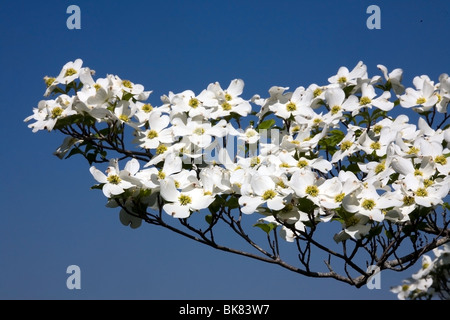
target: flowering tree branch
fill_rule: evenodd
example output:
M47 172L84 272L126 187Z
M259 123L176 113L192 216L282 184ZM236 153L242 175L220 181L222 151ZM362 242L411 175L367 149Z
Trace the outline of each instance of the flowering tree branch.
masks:
M401 82L403 71L398 68L390 72L382 65L377 66L382 74L369 78L366 67L361 61L351 70L343 67L323 85L300 86L290 93L289 88L273 86L266 99L256 94L249 100L242 98L244 82L237 78L224 90L219 83L212 83L198 95L190 90L161 96L162 105L156 107L147 102L151 93L142 86L112 75L94 80L94 72L78 60L65 64L58 77L45 77L47 99L41 101L25 121L36 120L28 126L35 132L44 130L60 132L67 137L55 153L61 159L80 154L89 162L91 175L99 183L92 187L101 190L108 200L107 206L120 208L119 219L125 225L136 228L144 222L164 228L215 249L278 265L293 272L310 277L331 278L359 287L367 283L375 269L401 271L408 269L429 252L450 241L448 209L450 140L448 104L450 100L450 80L447 74L441 75L437 84L425 75L413 79L414 88L405 88ZM398 114L399 110L411 110L419 115L417 124L411 124L408 115ZM92 164L107 164L106 170L100 170ZM242 246L232 242L233 237L241 240ZM442 278L434 277L442 284ZM126 160L124 168L119 165Z

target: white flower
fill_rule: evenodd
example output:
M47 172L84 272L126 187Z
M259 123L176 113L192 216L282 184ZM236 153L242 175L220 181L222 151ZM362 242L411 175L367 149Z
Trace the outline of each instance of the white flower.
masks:
M366 216L372 220L380 222L384 220L385 209L392 207L401 206L403 203L387 192L380 196L376 190L374 186L369 185L360 191L353 194L344 198L342 204L343 208L347 211L351 213L357 213Z
M311 171L307 169L303 170L294 172L289 182L289 186L294 190L296 195L301 198L305 197L313 202L320 207L320 191L319 187L324 181L324 179L317 178L315 174Z
M135 140L141 148L150 149L155 149L161 144L169 144L174 142L173 135L171 127L167 128L170 122L170 118L166 115L162 115L157 112L152 112L148 119L148 129L144 131L137 131Z
M450 186L446 183L442 184L434 183L424 179L419 175L407 174L403 181L403 186L405 194L409 197L413 198L415 203L422 206L427 207L433 207L442 203L443 201L442 199L448 195L449 189Z
M82 59L77 59L73 62L71 61L65 64L62 69L55 81L56 83L67 84L79 78L80 74L80 70L83 63Z
M35 132L45 129L49 131L52 131L58 120L71 115L78 114L72 107L72 103L74 98L66 95L61 95L55 100L43 100L39 102L38 107L33 109L33 115L30 116L23 120L27 122L31 120L35 120L37 121L27 126L33 129L32 131Z
M342 117L343 112L349 111L352 112L356 110L359 110L360 106L358 100L358 99L355 95L351 95L346 99L344 90L339 87L328 88L325 92L325 98L330 110L330 114L334 117Z
M132 119L136 111L135 105L131 105L129 101L121 100L120 100L114 109L114 117L118 122L118 124L126 124L131 126L136 129L138 128L138 124L132 121Z
M338 243L345 240L352 238L358 240L363 236L369 233L370 229L371 229L371 225L367 216L359 214L360 213L355 213L355 214L345 218L343 224L343 230L337 234L334 235L333 239Z
M359 150L359 146L355 143L355 139L356 139L355 133L353 130L349 129L346 135L338 145L339 147L338 151L333 154L332 158L331 163L335 163L343 159L347 156Z
M263 175L257 173L252 176L250 183L252 193L248 192L243 194L239 199L239 203L242 207L241 206L241 211L246 214L250 214L256 211L258 207L266 203L268 208L272 210L282 210L285 206L284 201L284 196L280 195L277 191L275 182L269 176Z
M294 172L299 170L303 168L308 169L315 169L320 171L326 173L332 169L332 166L330 162L320 157L313 159L309 159L304 157L300 157L297 161L292 154L285 151L281 151L277 157L279 161L277 164L280 168L284 168L288 172Z
M367 69L366 65L364 65L362 61L359 61L357 65L354 67L352 71L349 71L347 67L340 67L336 75L333 76L327 79L332 84L339 84L340 86L355 85L357 84L357 79L367 79Z
M218 123L212 126L210 122L205 122L188 118L185 124L183 119L177 117L172 120L173 127L173 132L174 136L187 137L191 143L201 148L206 148L212 143L213 137L221 137L225 136L226 132L225 127L226 129L227 122L224 120L219 121Z
M197 97L192 90L186 90L182 92L177 94L170 92L168 97L163 99L167 100L171 108L171 112L170 116L172 118L179 114L187 113L190 118L193 118L197 116L201 116L203 118L209 118L209 115L213 107L216 107L218 103L215 97L213 92L209 90L203 90Z
M370 107L374 106L384 111L390 111L394 107L394 103L389 101L391 95L389 91L384 91L380 97L375 98L376 95L374 87L371 85L366 83L362 83L361 88L361 97L359 103L361 107Z
M128 181L131 174L135 174L139 169L139 165L137 160L133 159L127 162L124 170L120 171L118 167L118 162L116 159L112 159L108 168L106 171L107 175L97 169L93 165L90 169L90 171L93 176L99 183L104 184L102 190L104 194L107 198L111 198L112 196L122 194L125 190L135 186L135 185Z
M226 90L223 90L218 82L209 85L207 90L213 92L217 100L217 109L210 114L211 118L216 119L225 117L230 115L232 112L240 115L241 116L247 116L251 111L251 106L249 102L241 98L240 95L242 94L244 86L244 81L240 79L235 79L230 82L230 84Z
M208 193L207 193L201 188L192 188L191 190L183 191L177 190L174 179L168 179L161 182L161 195L163 199L171 203L164 204L163 209L165 212L175 218L187 218L191 215L192 211L198 211L206 208L214 201L214 197Z
M422 112L430 110L438 101L438 96L434 93L435 89L433 82L429 78L429 77L424 75L420 77L416 77L412 80L416 88L416 89L411 88L407 88L405 94L399 97L401 106L407 108L416 107L415 110Z
M379 69L383 72L384 77L387 82L390 83L395 94L400 95L404 93L405 89L403 85L401 84L403 72L403 70L399 68L392 70L388 75L388 71L387 68L383 65L379 64L377 67Z
M436 94L438 98L438 102L436 106L436 110L440 113L445 113L447 112L447 108L450 101L450 78L447 74L443 73L439 78L439 83L438 87L440 92Z
M312 91L306 91L303 87L299 87L290 95L285 96L289 97L287 101L284 99L279 101L274 104L269 106L269 109L274 112L276 116L286 119L300 115L304 117L311 117L314 113L310 106L311 102L314 97Z
M412 275L412 278L416 280L426 277L433 269L434 267L434 261L427 255L423 255L422 257L422 261L421 268L418 272Z

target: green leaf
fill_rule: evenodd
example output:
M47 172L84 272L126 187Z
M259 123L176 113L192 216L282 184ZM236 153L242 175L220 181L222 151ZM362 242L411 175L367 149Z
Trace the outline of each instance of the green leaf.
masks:
M72 148L70 152L65 158L66 159L67 159L76 154L83 154L83 152L77 147L73 148Z
M306 198L300 198L299 197L297 206L299 210L300 210L307 213L312 213L316 207L316 205L310 200Z
M383 225L379 225L377 226L376 226L370 229L369 234L369 238L371 238L380 234L383 228Z
M205 217L205 221L210 225L211 225L213 219L213 215L211 213L210 215L206 215Z
M268 234L274 229L275 229L277 225L274 223L257 223L252 226L257 227L261 229Z
M97 189L102 190L102 189L105 184L103 183L99 184L97 184L91 187L91 189Z
M274 126L276 121L273 119L268 119L270 120L266 120L260 123L257 128L259 130L265 130L269 129Z
M97 153L90 153L86 155L86 159L87 159L90 165L91 165L95 162L97 155Z
M351 93L355 87L355 85L351 85L349 86L343 88L343 89L346 95L347 98Z
M217 213L225 202L225 200L224 199L220 197L216 197L216 199L210 204L208 208L212 215L213 214L217 214Z
M385 233L388 239L391 239L393 236L392 232L388 231L390 230L385 230Z
M231 196L225 204L226 206L227 207L231 209L235 209L240 207L239 203L237 198L233 196Z

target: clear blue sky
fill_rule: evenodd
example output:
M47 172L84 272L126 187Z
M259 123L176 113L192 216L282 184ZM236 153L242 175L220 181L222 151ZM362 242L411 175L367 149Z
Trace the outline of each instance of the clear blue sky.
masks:
M261 262L213 250L148 224L135 231L122 226L118 219L118 210L105 208L105 199L101 192L89 189L95 182L89 172L89 165L80 157L62 161L51 154L63 140L62 134L41 132L34 135L23 121L42 98L45 87L42 78L47 75L57 75L65 63L81 57L101 78L110 73L143 85L153 91L150 101L158 105L160 95L190 89L199 92L212 82L218 81L226 87L231 79L242 78L246 84L243 96L249 98L256 93L267 97L267 90L274 85L296 87L313 83L326 84L328 77L334 75L340 66L351 68L361 59L368 67L369 76L378 73L377 64L404 69L404 84L411 86L413 76L426 74L436 81L441 73L450 73L448 31L450 27L450 1L440 1L268 1L264 0L190 1L2 1L0 9L0 80L2 119L1 131L0 236L0 299L397 299L389 290L418 268L402 274L382 272L382 290L357 289L333 280L310 279ZM374 3L381 8L381 30L368 30L366 8ZM73 263L81 268L81 290L68 290L66 268ZM73 3L81 8L81 30L68 30L66 9Z

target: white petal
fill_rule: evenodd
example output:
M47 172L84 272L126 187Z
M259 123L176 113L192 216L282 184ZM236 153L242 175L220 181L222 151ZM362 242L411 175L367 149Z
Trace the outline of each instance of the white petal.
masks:
M281 197L278 197L278 196L274 198L267 201L267 205L269 209L274 210L278 210L276 211L283 209L285 206L285 204L283 200L285 198Z
M261 198L257 197L241 196L239 199L239 203L241 206L241 211L246 214L251 214L255 212L257 207L258 207L262 202Z
M129 160L126 164L124 169L130 173L130 174L134 175L139 171L140 165L138 161L138 160L134 159Z
M161 196L167 201L174 202L178 201L178 197L180 196L180 193L175 186L175 182L171 179L161 180Z
M188 206L183 206L177 203L173 203L175 204L166 204L163 206L163 210L168 214L175 218L188 218L190 215L190 210Z
M90 171L93 176L98 182L103 183L107 183L107 178L105 174L93 166L90 169Z
M232 97L236 97L242 94L244 86L244 81L240 79L236 79L231 81L229 86L227 90L227 94L228 92Z

